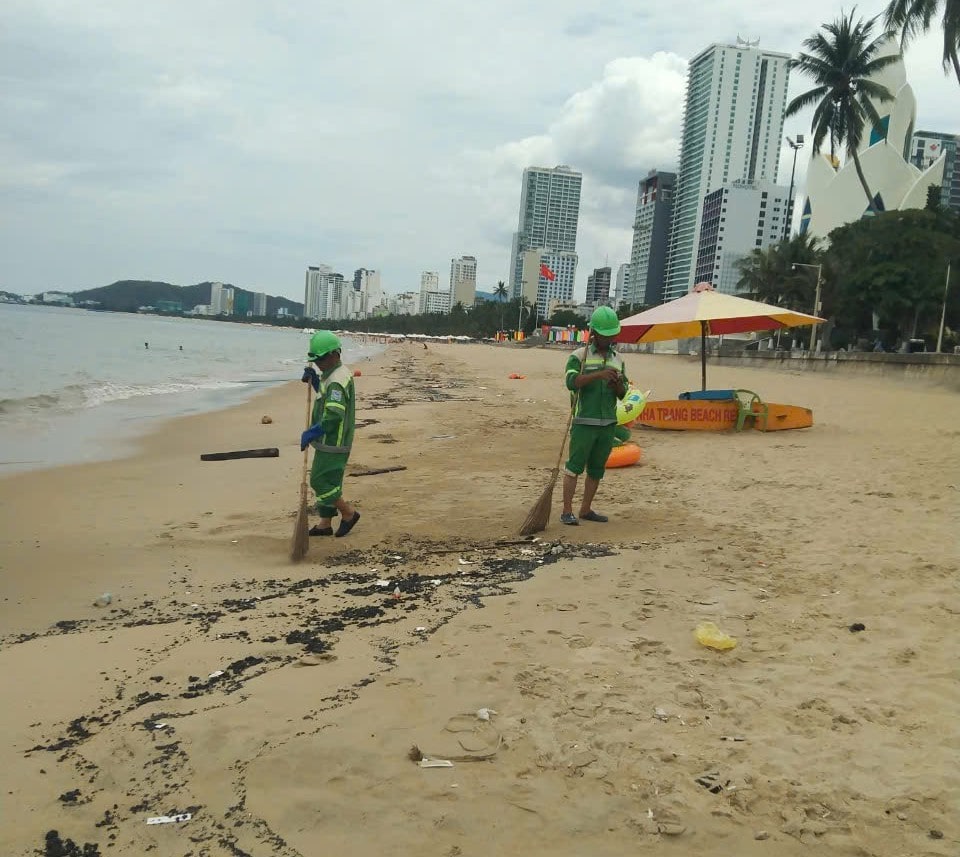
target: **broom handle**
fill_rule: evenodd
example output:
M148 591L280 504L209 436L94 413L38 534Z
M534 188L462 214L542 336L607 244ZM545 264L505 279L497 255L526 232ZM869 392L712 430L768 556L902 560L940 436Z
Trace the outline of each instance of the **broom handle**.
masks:
M561 446L555 470L559 470L561 464L563 460L567 441L576 409L576 406L580 393L579 389L574 392L574 401L571 406L565 432ZM590 341L589 329L584 347L585 351L584 356L578 373L578 377L584 373Z
M301 488L301 494L305 496L306 492L307 479L309 466L309 444L304 451L303 458ZM306 412L305 427L309 429L311 422L312 398L313 391L312 384L307 382Z

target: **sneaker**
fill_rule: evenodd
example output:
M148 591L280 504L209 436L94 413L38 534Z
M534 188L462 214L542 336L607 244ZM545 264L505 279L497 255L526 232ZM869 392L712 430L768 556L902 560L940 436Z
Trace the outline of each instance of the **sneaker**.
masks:
M562 524L575 526L579 524L577 517L571 513L561 513L560 520Z

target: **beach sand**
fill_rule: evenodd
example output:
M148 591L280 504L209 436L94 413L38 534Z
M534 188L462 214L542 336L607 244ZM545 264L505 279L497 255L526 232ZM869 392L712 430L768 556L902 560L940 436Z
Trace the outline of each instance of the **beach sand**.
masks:
M175 419L161 427L128 459L17 475L0 480L3 680L0 854L43 854L48 831L109 853L136 855L618 855L633 853L772 855L954 855L960 851L960 692L956 637L960 466L960 396L917 384L748 368L709 368L711 383L755 389L767 399L812 407L816 426L798 432L733 434L634 432L645 452L640 466L608 472L594 505L611 523L561 527L559 485L551 525L535 544L515 536L555 463L566 415L560 350L404 344L361 366L357 436L350 471L401 466L405 471L346 478L346 493L363 515L348 539L315 538L302 564L287 561L299 490L305 387L292 383L225 412ZM637 386L665 399L699 385L697 359L628 354L627 367ZM736 649L720 653L698 645L692 631L706 619L738 639ZM201 463L203 452L279 446L278 459ZM453 759L453 768L421 768L407 757L413 744L430 757ZM146 819L179 813L191 819L153 825ZM92 606L107 591L112 604Z

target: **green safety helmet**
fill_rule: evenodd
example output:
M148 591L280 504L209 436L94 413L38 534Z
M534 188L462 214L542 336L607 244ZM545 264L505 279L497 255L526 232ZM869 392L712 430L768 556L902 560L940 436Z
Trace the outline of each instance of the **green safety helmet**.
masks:
M607 306L599 306L593 311L590 321L590 327L596 334L606 337L613 337L620 333L620 323L616 313L613 309Z
M310 341L309 350L307 357L311 361L321 358L334 351L341 350L341 344L339 339L332 331L322 330L313 334Z

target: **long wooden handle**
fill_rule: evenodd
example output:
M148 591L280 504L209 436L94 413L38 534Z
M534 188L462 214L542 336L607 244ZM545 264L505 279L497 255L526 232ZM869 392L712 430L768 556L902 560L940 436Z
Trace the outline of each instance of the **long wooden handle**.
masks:
M304 449L303 458L301 491L304 495L306 492L307 479L309 467L309 445ZM311 423L312 398L313 390L312 383L307 382L307 398L306 409L305 428L309 430Z

